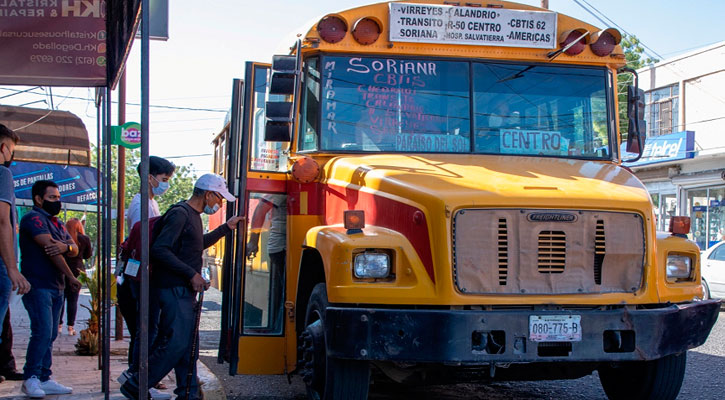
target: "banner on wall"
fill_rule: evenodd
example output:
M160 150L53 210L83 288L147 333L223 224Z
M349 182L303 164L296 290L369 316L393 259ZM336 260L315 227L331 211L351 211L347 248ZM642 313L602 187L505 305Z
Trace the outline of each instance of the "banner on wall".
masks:
M15 195L17 199L25 199L32 200L31 190L34 183L39 180L51 180L58 184L62 202L70 204L95 205L97 201L97 172L96 168L89 167L67 166L48 164L24 162L13 162L10 168L14 177Z

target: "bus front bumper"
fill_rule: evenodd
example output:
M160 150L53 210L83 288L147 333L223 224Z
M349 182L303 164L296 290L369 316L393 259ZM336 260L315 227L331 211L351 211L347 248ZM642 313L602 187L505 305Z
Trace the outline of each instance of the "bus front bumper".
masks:
M330 307L326 310L325 325L328 356L337 358L384 361L459 364L520 363L550 361L567 361L586 362L654 360L699 346L705 342L717 318L720 307L720 301L711 300L638 309L595 310L591 309L533 310L512 309L487 311L475 310L422 310ZM580 316L581 340L561 342L539 342L530 340L529 329L530 316L565 315Z

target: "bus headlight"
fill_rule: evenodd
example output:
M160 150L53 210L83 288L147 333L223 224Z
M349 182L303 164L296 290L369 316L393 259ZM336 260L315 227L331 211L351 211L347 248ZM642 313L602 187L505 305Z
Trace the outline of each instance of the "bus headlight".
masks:
M666 273L668 279L685 279L690 278L692 270L692 261L690 257L682 255L669 254L667 258Z
M387 253L367 252L357 254L354 258L354 274L356 278L375 278L373 279L386 278L390 273L390 258Z

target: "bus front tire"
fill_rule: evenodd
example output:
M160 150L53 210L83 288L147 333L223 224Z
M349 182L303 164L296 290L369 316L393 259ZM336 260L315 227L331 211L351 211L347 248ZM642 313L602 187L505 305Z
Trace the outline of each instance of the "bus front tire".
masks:
M609 399L614 400L625 399L640 400L674 400L679 393L684 378L686 366L686 352L671 355L655 360L623 363L617 366L607 366L599 368L599 375L602 386Z
M370 373L369 362L363 361L331 358L326 355L325 326L325 311L329 305L327 298L326 287L323 282L315 286L310 296L306 313L305 329L300 336L300 345L302 349L302 359L300 363L301 374L306 385L308 397L314 400L362 400L367 399L369 387Z

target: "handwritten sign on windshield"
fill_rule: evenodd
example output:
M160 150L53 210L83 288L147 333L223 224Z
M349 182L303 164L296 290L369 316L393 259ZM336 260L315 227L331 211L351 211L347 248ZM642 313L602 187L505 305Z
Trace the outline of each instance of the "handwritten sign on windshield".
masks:
M339 149L345 150L416 151L447 152L468 151L468 145L448 140L451 135L464 137L467 144L470 128L469 77L468 65L464 62L362 57L330 57L322 58L322 105L323 113L322 130L323 148L332 150Z
M500 149L502 154L557 155L568 155L569 149L569 140L563 137L560 132L548 131L508 129L500 129Z

